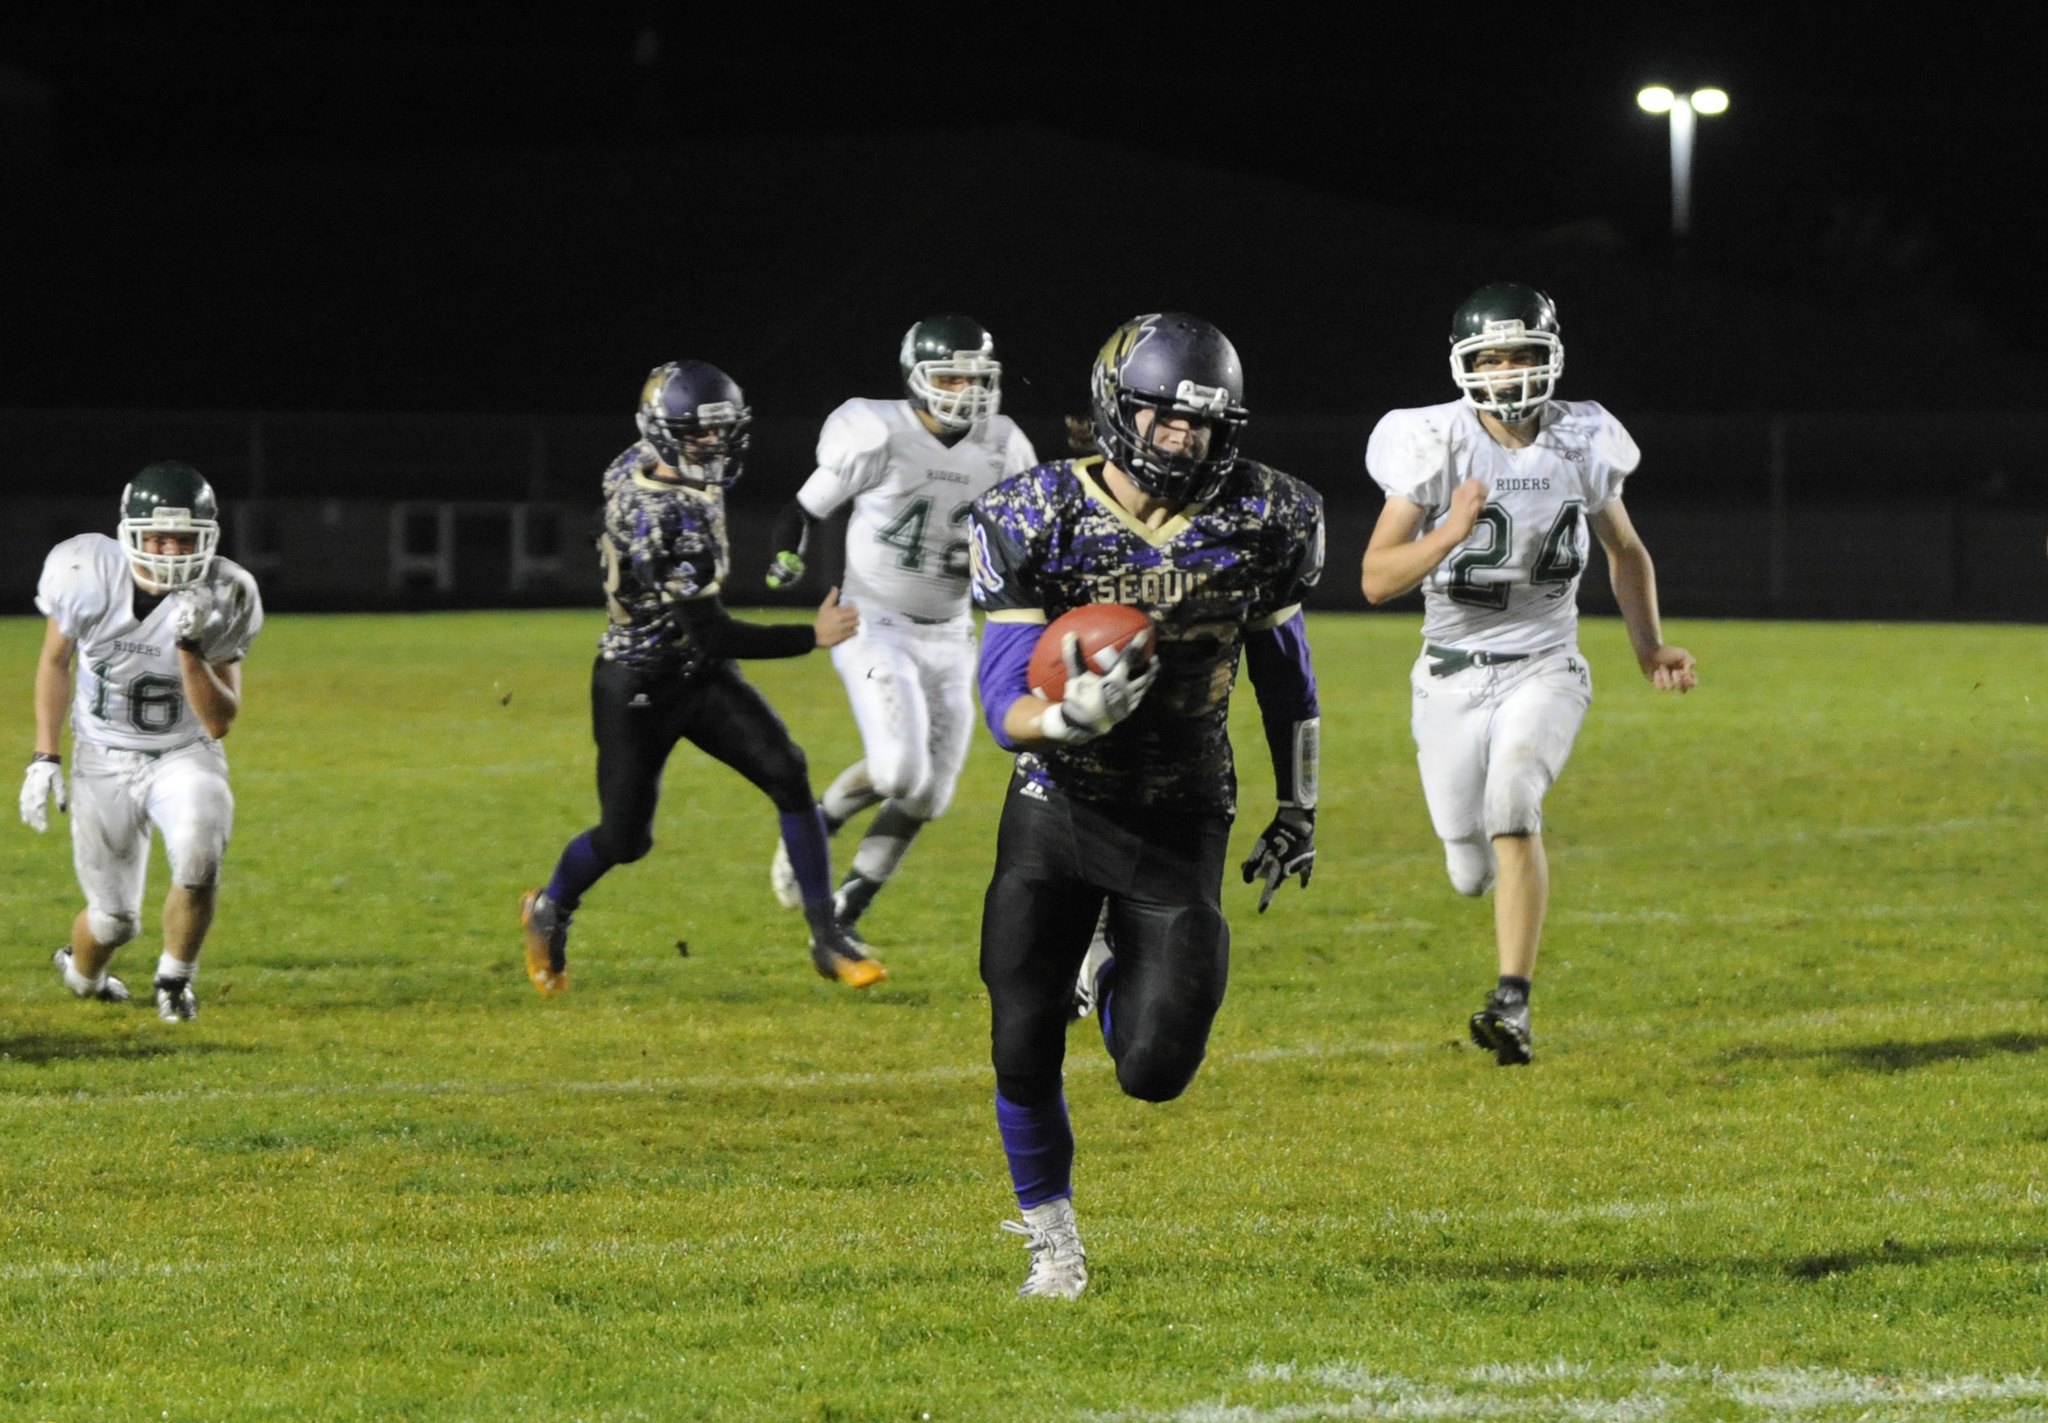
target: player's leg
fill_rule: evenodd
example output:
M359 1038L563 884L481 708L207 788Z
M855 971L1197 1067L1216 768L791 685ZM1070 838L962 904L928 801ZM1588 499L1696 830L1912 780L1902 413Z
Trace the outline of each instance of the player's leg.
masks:
M124 984L106 971L116 949L138 935L149 849L149 824L145 809L127 774L134 757L83 743L74 743L71 820L75 871L87 905L74 919L68 942L53 958L73 994L109 1001L127 1001L130 996Z
M990 996L997 1125L1023 1221L1004 1227L1027 1238L1032 1260L1022 1295L1073 1299L1086 1287L1086 1261L1072 1207L1074 1140L1061 1085L1070 988L1098 912L1102 892L1089 883L1076 858L1068 802L1057 796L1044 800L1021 793L1013 779L999 828L995 870L984 900L979 969Z
M820 800L828 833L834 834L853 817L891 796L906 775L916 776L914 743L921 743L922 719L918 707L904 704L903 692L916 686L916 667L910 649L892 626L865 621L853 637L831 648L829 654L844 686L862 742L864 757L835 777ZM914 738L903 723L915 717Z
M882 885L892 876L922 823L913 806L929 787L931 768L928 745L930 718L915 630L902 624L879 622L864 626L862 634L832 649L863 743L862 771L869 791L882 805L861 841L835 895L841 928L852 931ZM828 831L835 830L835 798L829 791L824 804Z
M850 927L858 922L885 885L897 874L911 845L926 824L942 816L949 807L970 747L975 714L972 686L976 651L971 624L919 630L921 635L910 644L915 679L902 696L905 733L920 725L923 731L915 753L887 785L889 796L867 829L837 893L841 924Z
M1482 669L1468 669L1443 678L1431 674L1427 658L1419 659L1411 673L1411 728L1425 800L1435 833L1443 843L1447 873L1456 892L1469 896L1483 895L1493 886L1496 870L1493 852L1484 827L1484 796L1486 781L1486 719L1491 707L1474 694L1484 675Z
M767 795L778 811L780 832L801 890L804 911L810 928L813 964L822 975L861 989L886 978L886 969L843 935L836 924L829 874L829 855L821 813L811 794L806 758L769 702L729 666L707 674L692 690L681 733L707 754L732 768Z
M527 972L543 997L567 991L566 946L571 920L583 897L613 866L642 859L652 846L652 828L659 798L662 770L677 738L684 695L673 680L640 672L600 657L594 663L591 684L592 723L597 749L596 779L600 809L599 823L572 838L561 853L545 887L528 891L520 900Z
M1179 1097L1193 1079L1205 1054L1210 1029L1223 1000L1228 977L1229 929L1220 908L1220 889L1230 823L1220 817L1153 821L1124 846L1115 842L1133 831L1129 824L1101 834L1083 852L1127 869L1127 883L1108 898L1108 930L1116 951L1096 978L1099 1021L1123 1091L1144 1101L1163 1102Z
M205 742L160 759L147 781L147 814L163 835L170 880L163 911L164 947L156 969L154 988L159 1017L172 1022L192 1019L197 1013L194 979L198 959L215 914L220 874L232 828L234 805L225 757L218 743Z
M828 786L818 803L828 839L852 817L882 801L875 790L865 760L859 760L840 772ZM771 888L778 902L786 909L800 909L803 904L802 893L784 843L778 836L770 867Z
M829 656L846 689L866 749L874 745L873 736L887 737L898 715L893 694L902 654L884 625L866 620L853 637L830 648ZM837 774L818 801L828 839L858 814L882 802L886 793L878 787L868 759L862 758ZM785 909L802 908L803 896L785 843L779 837L770 866L771 890Z
M1544 799L1566 763L1591 701L1590 677L1583 659L1574 650L1513 671L1501 694L1490 724L1484 821L1500 869L1495 901L1498 977L1496 987L1471 1024L1475 1040L1493 1050L1500 1065L1518 1065L1530 1061L1532 1044L1529 1001L1551 886L1541 833Z

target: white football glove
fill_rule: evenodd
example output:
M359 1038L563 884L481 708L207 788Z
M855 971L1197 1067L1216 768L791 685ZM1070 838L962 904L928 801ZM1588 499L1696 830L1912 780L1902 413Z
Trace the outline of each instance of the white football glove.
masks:
M1316 855L1314 840L1315 810L1282 806L1262 834L1241 869L1246 884L1263 878L1264 884L1258 906L1259 912L1264 913L1280 886L1288 877L1298 874L1303 889L1309 884Z
M173 626L176 639L181 642L202 642L209 622L218 623L221 619L214 590L208 585L197 584L180 588L173 592Z
M211 664L230 660L243 650L239 643L245 635L246 610L241 590L230 584L195 585L175 591L174 625L178 641L195 643L201 658Z
M48 801L54 797L60 811L68 811L68 787L61 764L55 761L35 760L28 765L20 796L19 807L22 821L40 834L48 830Z
M1150 628L1139 632L1105 671L1090 670L1081 657L1077 635L1066 633L1061 649L1068 668L1064 696L1041 716L1039 732L1045 739L1066 744L1079 744L1106 734L1133 712L1157 676L1160 667L1156 658L1148 660L1140 671L1132 672L1132 653L1143 653L1154 634Z

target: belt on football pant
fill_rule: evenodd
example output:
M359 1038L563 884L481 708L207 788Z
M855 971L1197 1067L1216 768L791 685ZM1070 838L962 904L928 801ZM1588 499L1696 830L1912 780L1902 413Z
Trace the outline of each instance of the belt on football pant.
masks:
M1509 664L1525 660L1532 654L1526 653L1503 653L1483 651L1470 651L1431 644L1425 644L1425 655L1430 659L1429 674L1435 677L1449 676L1473 666L1489 666Z

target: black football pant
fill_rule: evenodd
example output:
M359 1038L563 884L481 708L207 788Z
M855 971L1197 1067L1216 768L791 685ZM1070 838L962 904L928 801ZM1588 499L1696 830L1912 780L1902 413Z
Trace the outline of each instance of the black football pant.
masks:
M732 768L768 795L780 812L803 812L814 806L806 759L771 704L728 663L715 665L692 680L636 670L599 657L592 674L592 710L601 822L590 834L594 850L611 864L631 863L648 854L665 763L677 742L685 739Z
M1037 1106L1058 1097L1075 980L1106 897L1115 964L1107 1041L1124 1092L1148 1101L1169 1101L1187 1088L1204 1056L1209 1030L1224 997L1228 966L1228 930L1219 903L1230 822L1224 815L1106 807L1045 794L1019 776L1013 778L1001 818L994 874L985 898L979 970L992 998L992 1053L999 1094L1018 1105Z

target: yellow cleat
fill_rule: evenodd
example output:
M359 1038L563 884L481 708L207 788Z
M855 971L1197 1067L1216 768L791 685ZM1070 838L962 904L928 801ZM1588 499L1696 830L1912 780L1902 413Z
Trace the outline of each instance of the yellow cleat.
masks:
M864 954L843 936L835 934L823 944L814 937L811 947L813 963L820 975L856 989L865 989L887 978L887 970L879 961Z
M536 887L523 895L520 902L520 916L524 934L524 949L526 969L537 991L545 998L568 992L570 986L566 965L566 941L570 917L548 900L542 889Z

